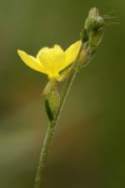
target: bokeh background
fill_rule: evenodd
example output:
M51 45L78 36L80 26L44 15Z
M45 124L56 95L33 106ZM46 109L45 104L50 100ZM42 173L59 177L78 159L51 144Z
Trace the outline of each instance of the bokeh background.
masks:
M119 19L119 24L110 25L106 28L103 42L96 55L92 63L85 69L83 69L76 79L59 123L50 154L46 171L45 182L44 188L111 188L125 188L125 115L124 111L125 107L125 91L124 87L125 79L125 66L124 62L125 50L124 44L125 34L125 0L34 0L0 0L0 188L33 188L33 184L42 140L46 128L47 120L43 105L42 91L46 83L46 78L45 76L33 71L25 66L18 57L16 52L17 48L23 49L30 53L35 55L40 48L44 46L49 46L58 43L65 47L71 43L79 39L79 33L90 8L96 6L100 9L102 13L115 16Z

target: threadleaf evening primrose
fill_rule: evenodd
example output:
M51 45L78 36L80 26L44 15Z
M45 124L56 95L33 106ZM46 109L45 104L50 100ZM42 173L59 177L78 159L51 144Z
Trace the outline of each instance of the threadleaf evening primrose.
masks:
M47 75L49 79L42 93L44 97L44 103L46 111L48 118L48 124L44 139L43 140L43 146L41 150L40 155L39 161L35 177L34 188L44 188L44 179L45 171L48 159L48 155L51 147L50 148L56 130L57 124L61 114L68 95L71 89L73 83L80 69L84 66L84 67L89 64L91 60L102 40L104 31L105 22L104 17L100 15L99 10L95 7L91 8L83 26L80 36L80 40L75 42L71 45L64 51L60 46L56 44L52 48L46 47L40 49L35 58L34 57L21 50L17 50L18 54L24 63L32 69L39 72ZM65 81L61 84L59 84L59 81Z
M82 42L79 40L68 47L65 51L58 45L57 44L55 45L51 48L45 47L39 50L39 51L36 56L37 57L34 57L21 50L17 50L18 54L25 64L31 68L32 69L39 72L43 73L47 75L49 79L54 79L58 81L60 80L60 72L66 68L73 63L74 63L79 53Z

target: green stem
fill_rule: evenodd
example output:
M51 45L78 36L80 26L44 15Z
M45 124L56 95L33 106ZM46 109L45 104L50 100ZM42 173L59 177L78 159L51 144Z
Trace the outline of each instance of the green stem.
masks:
M43 184L43 180L44 172L46 165L48 157L48 152L49 152L52 139L53 139L56 128L57 122L60 116L63 109L64 104L69 93L74 80L76 76L77 72L75 70L74 74L71 75L66 84L62 98L60 107L57 113L56 119L54 121L50 122L50 125L49 125L44 138L42 148L41 150L39 162L38 166L35 180L35 184L34 188L41 188Z
M34 188L38 188L42 187L43 183L44 170L45 170L46 165L48 156L48 152L50 148L51 141L54 135L55 131L55 127L56 123L54 122L52 122L48 127L46 131L45 138L44 136L43 144L41 150L39 162L36 175L35 179L35 183Z

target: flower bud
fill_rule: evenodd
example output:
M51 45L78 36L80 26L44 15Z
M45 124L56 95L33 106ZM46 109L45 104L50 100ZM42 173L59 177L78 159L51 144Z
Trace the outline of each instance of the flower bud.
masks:
M103 33L103 29L105 22L104 23L104 18L101 16L100 15L98 9L94 7L95 8L92 8L89 12L87 19L85 21L85 25L83 31L81 33L81 38L85 47L90 49L88 50L92 51L90 52L93 53L99 45L102 39Z

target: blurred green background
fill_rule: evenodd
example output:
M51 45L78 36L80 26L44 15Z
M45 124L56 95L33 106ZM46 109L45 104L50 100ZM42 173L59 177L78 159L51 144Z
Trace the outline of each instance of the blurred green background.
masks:
M43 100L41 93L46 83L46 77L26 67L21 61L17 55L16 50L19 48L35 55L40 48L44 46L49 46L58 43L65 47L71 43L79 39L79 33L90 8L96 6L100 9L102 13L112 15L118 17L120 24L116 24L106 28L104 40L93 61L86 69L83 69L76 79L62 115L52 146L46 171L45 182L44 188L104 188L121 188L125 187L125 115L124 111L125 105L124 95L125 91L124 87L125 79L124 49L125 29L125 0L118 0L53 0L0 0L0 188L33 188L33 183L41 145L41 135L43 136L45 132L47 120L42 104Z

